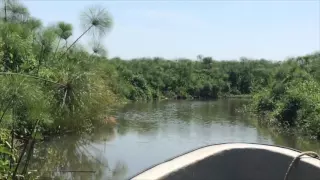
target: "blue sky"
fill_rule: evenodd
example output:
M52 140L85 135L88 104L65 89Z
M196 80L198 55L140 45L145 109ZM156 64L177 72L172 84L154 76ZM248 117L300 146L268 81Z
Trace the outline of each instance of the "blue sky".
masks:
M75 29L75 37L81 33L80 22L80 14L87 6L98 4L107 8L114 20L114 25L111 31L103 41L109 52L109 57L119 56L126 59L141 57L151 57L178 58L183 57L195 59L198 54L209 56L219 60L236 59L243 56L251 58L263 58L277 60L281 60L287 57L307 54L320 50L320 0L264 1L260 0L252 1L152 1L68 1L26 0L22 2L29 8L32 15L39 18L46 24L51 24L61 20L72 23ZM81 41L86 44L87 39Z

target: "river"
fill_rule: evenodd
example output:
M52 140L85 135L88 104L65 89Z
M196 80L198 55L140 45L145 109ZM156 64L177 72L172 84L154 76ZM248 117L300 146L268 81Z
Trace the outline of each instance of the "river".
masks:
M319 152L320 144L314 141L307 141L297 137L281 134L260 125L257 120L237 111L240 107L248 102L248 100L242 99L224 99L215 101L168 101L144 103L135 103L129 104L118 110L115 115L118 120L118 126L115 128L102 128L96 131L93 135L85 137L73 136L62 137L39 145L41 147L36 153L38 157L33 159L33 163L29 169L34 169L42 172L42 178L49 177L59 177L62 179L116 179L125 179L153 165L188 151L207 145L219 143L234 142L244 142L282 145L301 150L311 150ZM96 171L94 172L78 172L80 171ZM77 172L62 172L64 171L79 171Z

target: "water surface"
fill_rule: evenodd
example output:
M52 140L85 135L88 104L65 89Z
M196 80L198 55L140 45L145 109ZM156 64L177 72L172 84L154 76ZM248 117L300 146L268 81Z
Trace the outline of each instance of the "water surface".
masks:
M153 165L164 161L178 155L206 145L230 142L241 142L271 144L281 145L303 150L309 150L318 151L320 146L318 142L306 141L300 138L282 135L260 125L257 120L237 111L237 109L248 102L248 100L240 99L226 99L228 100L206 101L169 101L145 103L135 103L129 104L115 112L119 125L115 129L107 128L102 128L98 130L91 136L84 137L72 136L61 138L41 145L39 158L35 158L32 168L47 172L41 177L58 176L63 179L125 179ZM85 172L53 172L49 173L49 171L96 171L95 173Z

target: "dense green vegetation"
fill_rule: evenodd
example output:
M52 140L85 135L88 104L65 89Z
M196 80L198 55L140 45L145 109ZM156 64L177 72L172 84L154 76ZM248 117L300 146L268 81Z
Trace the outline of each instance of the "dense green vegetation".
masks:
M149 58L134 59L129 61L118 58L108 59L107 52L99 42L112 26L112 20L107 12L98 8L91 8L86 11L81 18L84 27L83 33L72 42L73 26L63 21L50 26L43 26L40 20L32 16L21 3L11 0L3 0L1 5L0 36L0 129L0 179L14 179L32 176L28 172L28 164L33 153L36 140L41 140L46 137L68 132L90 132L108 113L113 106L127 100L152 100L170 98L184 99L189 98L212 99L220 97L247 95L253 95L252 103L250 108L255 114L263 116L262 120L271 124L287 127L297 127L301 133L316 138L320 138L320 92L319 88L320 74L320 54L316 53L279 62L274 62L263 59L254 60L245 58L239 60L219 61L199 55L196 60L181 59L175 60L167 60L160 58ZM94 41L90 52L77 42L85 35L90 35Z
M95 41L91 52L86 51L77 41L85 35L91 35L92 39L101 39L112 26L112 20L107 12L98 8L88 8L82 15L83 34L72 42L72 25L65 22L60 22L46 27L42 25L41 21L31 16L27 9L19 2L11 0L3 0L1 4L0 39L0 95L0 121L1 125L0 144L0 179L16 179L24 177L30 178L31 174L28 171L28 164L34 152L35 142L51 135L71 131L77 132L90 131L107 113L110 106L118 102L118 96L114 94L109 85L112 76L109 65L105 63L105 51L98 41Z
M281 65L273 70L272 77L272 82L264 89L255 93L252 100L251 109L254 113L259 115L263 122L295 130L295 133L300 133L315 139L320 139L320 91L319 87L320 77L320 52L308 55L290 59L281 63Z
M224 96L237 95L246 95L265 87L270 83L271 73L272 69L278 65L266 60L253 60L242 58L238 61L218 61L214 60L210 57L203 57L199 56L197 61L185 59L173 60L165 60L160 58L146 59L134 59L130 61L123 61L118 58L114 58L108 61L117 69L119 79L117 85L117 89L116 93L120 94L130 100L168 98L198 98L207 99L216 98Z

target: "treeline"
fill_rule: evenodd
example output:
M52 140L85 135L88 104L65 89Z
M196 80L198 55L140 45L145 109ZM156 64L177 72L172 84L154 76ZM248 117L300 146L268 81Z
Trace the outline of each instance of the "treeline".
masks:
M272 70L280 64L262 59L258 60L243 58L239 60L227 61L219 61L215 60L210 57L203 57L199 56L198 60L178 59L180 60L167 60L160 58L147 58L135 59L127 61L115 58L109 60L110 65L114 66L118 76L115 93L120 94L130 100L138 100L142 99L146 100L168 98L187 99L212 99L225 96L240 95L248 95L253 92L268 86L271 82Z

